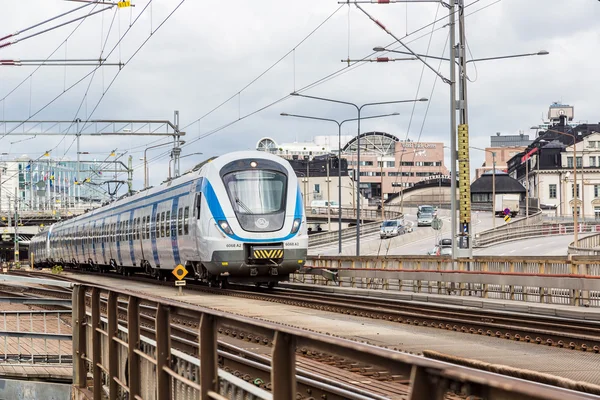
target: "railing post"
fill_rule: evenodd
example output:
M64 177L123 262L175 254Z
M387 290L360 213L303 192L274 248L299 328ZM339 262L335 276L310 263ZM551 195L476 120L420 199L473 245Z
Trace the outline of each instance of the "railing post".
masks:
M410 390L408 400L429 400L444 399L444 394L446 389L442 382L435 384L429 380L426 370L422 367L413 366L411 371L410 382Z
M72 301L73 351L73 368L74 378L73 383L76 387L81 388L86 387L87 379L86 362L84 358L86 350L86 323L85 288L78 284L73 286L72 297Z
M108 321L107 328L108 363L109 387L109 400L116 400L118 395L118 385L115 378L118 378L118 344L112 340L117 335L118 329L117 325L118 323L117 296L115 292L111 291L108 293L107 312L107 317Z
M168 374L164 369L169 367L171 343L171 338L170 313L168 307L158 303L157 308L155 321L156 343L156 371L157 393L157 400L169 400L171 397L171 380Z
M273 399L296 399L295 357L296 345L295 338L288 334L276 331L274 339L272 358L272 368L271 375Z
M201 396L201 400L210 400L209 391L217 391L218 387L217 343L216 326L215 317L204 312L201 317L200 326L200 374Z
M102 370L100 366L101 360L101 346L102 336L99 330L100 328L100 289L94 287L92 290L91 302L92 314L92 340L93 352L92 356L93 366L93 387L94 399L102 399Z
M140 347L139 314L139 302L138 298L129 295L128 302L127 318L128 338L128 371L127 371L129 391L129 398L134 399L141 394L140 387L140 364L139 355L134 351Z

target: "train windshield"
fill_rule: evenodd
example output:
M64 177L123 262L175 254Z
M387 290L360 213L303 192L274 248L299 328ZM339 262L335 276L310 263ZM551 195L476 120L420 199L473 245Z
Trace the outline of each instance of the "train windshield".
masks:
M238 215L260 215L276 213L284 211L287 177L283 174L279 172L267 170L244 170L229 173L223 177L224 182L234 209Z

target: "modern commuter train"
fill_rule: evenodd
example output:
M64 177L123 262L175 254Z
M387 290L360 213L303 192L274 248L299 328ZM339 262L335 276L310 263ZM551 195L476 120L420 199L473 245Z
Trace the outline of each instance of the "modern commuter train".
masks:
M226 154L206 163L197 171L193 171L159 186L141 191L72 219L56 223L31 239L30 252L35 266L51 266L56 265L105 271L114 270L125 275L135 272L144 272L160 279L166 278L180 264L196 277L213 285L224 285L228 280L273 286L304 265L308 246L307 226L302 197L295 172L286 160L267 153L255 151L245 151Z

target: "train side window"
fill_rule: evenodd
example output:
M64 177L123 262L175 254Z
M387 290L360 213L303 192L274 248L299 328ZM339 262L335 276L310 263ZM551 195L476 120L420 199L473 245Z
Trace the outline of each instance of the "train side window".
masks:
M188 219L189 217L189 207L185 207L184 212L183 226L184 230L184 235L188 235L189 233Z
M146 219L146 239L150 239L150 216L147 216Z
M123 234L124 222L122 221L120 221L118 225L118 235L117 233L118 240L119 242L123 241Z
M178 213L178 219L177 223L178 227L178 234L180 237L183 233L183 208L179 208Z
M166 237L170 237L171 235L171 214L169 210L168 212L167 210L166 215Z
M137 219L137 239L139 240L141 236L141 219L139 216Z
M160 234L161 222L160 223L161 213L159 212L157 212L156 217L156 239L160 238Z
M201 213L201 203L202 195L201 193L197 193L196 196L196 200L195 205L196 209L195 211L196 219L200 219Z
M164 227L165 219L165 214L163 211L160 215L160 237L164 237L165 236L164 231L165 225Z
M142 240L145 239L145 222L146 218L144 215L141 220L142 221L141 224L142 224L140 228L141 228L141 238Z

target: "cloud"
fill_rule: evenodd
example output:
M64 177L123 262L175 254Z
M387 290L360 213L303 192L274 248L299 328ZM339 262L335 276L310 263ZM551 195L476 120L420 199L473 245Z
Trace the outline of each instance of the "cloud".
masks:
M80 104L79 118L86 119L98 103L92 118L129 119L172 119L174 109L180 111L182 127L190 124L233 95L233 99L197 123L186 127L187 142L230 123L344 67L346 72L311 89L305 93L359 103L430 97L430 105L425 119L426 103L417 104L413 115L411 105L373 107L364 114L400 111L401 116L364 122L362 130L386 131L404 138L449 142L449 87L438 79L432 92L435 75L426 69L418 91L422 66L417 60L384 64L371 62L351 69L339 60L368 56L373 48L394 41L356 8L345 6L309 38L251 86L237 93L295 46L340 6L335 1L311 0L296 2L230 0L226 2L186 2L148 41L146 45L120 72L115 67L105 67L96 73L84 98L91 76L39 114L36 118L73 119ZM537 123L551 102L559 100L575 105L576 119L596 121L597 103L592 92L581 87L597 87L600 82L595 69L600 32L595 23L600 15L600 6L590 1L573 2L565 13L564 3L557 0L501 1L466 18L468 47L474 58L549 50L549 56L474 63L470 67L468 92L471 145L485 148L494 132L515 133ZM280 117L281 111L340 119L355 117L352 107L290 98L188 146L183 154L202 151L207 156L254 147L259 138L269 136L280 142L310 139L313 135L337 134L337 126ZM17 91L0 104L0 112L4 119L25 119L35 112L92 69L86 68L43 67ZM87 19L66 43L68 58L98 58L103 40L107 40L104 57L149 1L139 0L134 8L111 11ZM362 6L400 37L432 22L437 11L440 21L435 26L429 54L441 56L447 39L446 9L435 4L391 4ZM6 32L14 32L80 5L58 0L33 0L27 3L10 2L0 17L0 24ZM150 6L111 55L110 62L126 62L180 1L164 0ZM0 58L46 58L77 25L71 25L0 50ZM104 140L82 139L82 150L100 152L135 147L134 164L139 164L140 151L151 139L110 137ZM15 139L6 137L0 143L16 154L38 154L56 145L59 139L41 137L33 141L7 145ZM1 67L0 99L32 71L31 67ZM405 41L426 35L410 44L415 51L426 52L429 41L430 26ZM155 184L168 174L164 158L150 174ZM481 165L485 155L472 151L471 168ZM468 14L494 2L490 0L482 0L467 8ZM134 172L137 185L143 179L143 168ZM65 46L61 46L53 58L65 58ZM71 140L67 140L55 152L65 152ZM440 72L448 77L448 65L443 61ZM351 133L355 125L348 125L342 133ZM114 85L107 91L107 87L118 72ZM74 159L73 147L66 154Z

